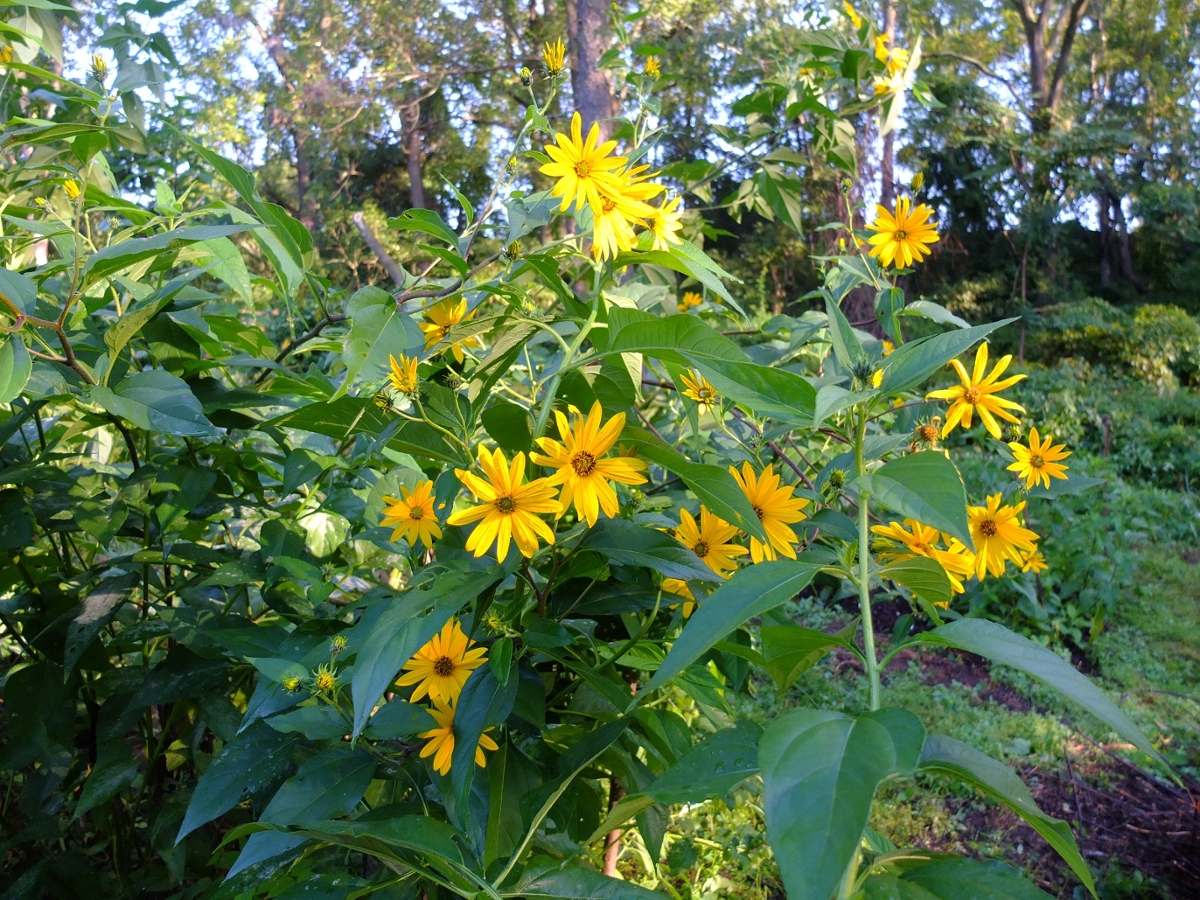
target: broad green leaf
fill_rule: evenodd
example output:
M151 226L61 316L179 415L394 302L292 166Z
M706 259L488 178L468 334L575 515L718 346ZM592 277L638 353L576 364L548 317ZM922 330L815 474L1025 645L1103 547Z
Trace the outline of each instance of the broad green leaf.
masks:
M758 744L762 729L752 723L741 723L734 727L717 731L689 750L642 792L659 802L670 803L690 803L723 796L735 786L758 772Z
M939 304L925 300L916 300L907 304L899 314L904 315L918 315L927 318L936 323L953 325L961 329L967 329L971 327L970 323L949 311Z
M749 363L746 355L735 343L712 328L696 316L676 315L661 317L626 308L612 308L609 314L610 340L602 355L618 353L641 353L668 362L686 365L689 359L715 359L745 363Z
M919 635L920 641L948 646L985 657L993 661L1016 668L1038 679L1077 703L1143 752L1157 760L1163 760L1143 733L1120 708L1115 705L1102 690L1060 657L1048 649L996 623L980 619L961 619Z
M899 344L902 340L897 316L901 313L905 305L905 297L902 289L890 287L877 292L874 301L874 306L876 318L883 330L895 342Z
M919 769L948 776L984 790L1013 810L1047 841L1067 863L1092 894L1096 895L1094 879L1081 855L1069 825L1044 813L1037 805L1031 793L1019 776L1009 767L987 755L955 739L940 735L929 735L921 754Z
M370 719L364 733L371 740L394 740L410 736L436 727L436 723L425 706L412 704L398 699L393 699L380 707Z
M641 526L625 519L603 519L588 531L582 545L600 553L611 562L623 565L650 568L668 578L675 578L691 582L722 582L722 578L716 574L689 549L661 530Z
M451 765L450 778L454 788L454 808L459 819L465 821L468 817L466 812L472 785L476 774L476 753L480 738L484 732L504 723L513 708L520 679L511 675L502 683L486 665L472 672L456 702L453 726L455 743Z
M245 261L239 248L226 237L217 237L197 243L194 249L198 254L200 264L205 266L210 273L233 289L241 299L247 303L252 301L250 277Z
M622 441L631 441L641 457L676 474L709 510L737 527L761 540L767 540L762 525L742 490L727 469L718 466L695 463L648 431L632 426L626 426L622 433Z
M448 226L436 211L424 209L410 209L398 216L390 218L387 223L389 228L422 233L435 237L445 242L457 251L459 247L459 235Z
M866 359L866 353L856 333L837 302L830 297L826 297L826 309L829 325L829 333L835 356L845 371L853 371L855 367Z
M352 387L361 382L373 384L384 378L390 370L389 356L418 356L423 352L425 343L423 334L412 317L400 312L394 299L388 292L374 286L367 286L356 291L347 304L347 318L351 326L343 341L342 360L347 370L342 384L331 399L335 401L346 394Z
M343 545L350 534L351 524L346 518L337 513L324 510L319 510L303 516L297 522L306 532L306 547L313 556L319 559L327 558Z
M606 876L573 860L559 862L542 857L531 860L519 881L510 888L502 888L500 892L503 898L559 898L563 900L663 900L664 895L638 886L627 881Z
M191 226L166 232L147 238L134 238L107 247L91 255L85 263L83 273L85 283L91 283L99 279L116 273L140 261L169 252L178 247L244 232L253 226L241 224L235 225Z
M162 288L130 307L104 334L104 341L109 350L110 360L115 360L132 338L165 307L175 298L177 294L203 274L203 270L195 269L174 279ZM107 371L104 383L107 383Z
M762 647L763 660L768 672L781 690L785 690L805 671L820 660L824 655L837 646L848 647L848 638L841 634L831 635L821 631L797 625L772 625L763 627L760 632Z
M339 740L349 732L349 726L335 708L327 704L318 704L301 707L272 717L266 720L268 725L278 731L286 733L296 732L312 740Z
M763 562L741 569L702 602L690 619L646 688L647 695L665 684L752 617L758 616L795 596L809 583L820 567L802 555L796 560L780 560Z
M929 377L994 330L1018 320L1010 317L999 322L983 325L912 341L903 345L884 360L880 392L886 395L913 389Z
M312 403L263 423L262 427L286 427L317 433L342 441L360 434L381 436L393 425L371 399L344 396L335 401ZM436 430L424 422L405 422L391 431L387 446L398 451L462 466L466 461L455 446L451 444Z
M512 738L498 739L499 749L489 756L487 769L489 805L483 864L485 868L498 858L506 858L511 855L525 834L519 799L539 786L543 777L537 766L517 748Z
M812 422L812 428L819 428L828 417L852 406L866 396L862 393L850 391L836 384L825 384L816 393Z
M836 890L861 841L877 787L887 777L910 774L916 766L925 737L924 727L912 713L897 708L869 712L857 719L828 711L800 710L781 717L767 729L759 746L768 837L790 900L827 900Z
M1050 900L1050 896L1023 877L1020 871L997 860L980 861L965 858L940 860L910 869L901 879L923 889L938 900Z
M295 678L303 681L308 679L309 675L308 669L299 663L287 659L272 657L246 657L246 661L252 665L263 675L272 682L278 684L284 684L288 679Z
M260 721L249 726L226 745L205 771L193 793L176 839L176 843L194 830L281 780L292 767L292 752L299 744L300 735L279 733Z
M906 881L889 872L879 872L870 876L863 885L862 900L937 900L936 895L932 894L916 884Z
M16 399L25 387L32 372L32 359L20 334L13 334L8 336L0 346L0 403L9 403Z
M90 398L107 411L143 429L163 434L186 436L212 435L215 430L204 415L200 402L194 395L186 382L165 370L155 369L137 373L124 380L114 388L100 385L91 388Z
M934 559L918 556L913 558L890 562L883 566L879 573L881 577L890 579L906 587L916 595L932 604L946 606L952 598L951 584L945 569Z
M36 284L26 276L0 266L0 294L20 310L27 314L32 313L35 307L38 293Z
M532 421L528 410L514 403L502 400L494 402L482 412L480 417L484 427L498 446L511 454L520 451L528 452L533 448Z
M408 815L385 818L374 818L368 813L355 821L324 821L307 824L296 831L310 838L364 849L369 852L383 850L375 855L398 858L393 851L400 850L414 852L431 861L443 860L460 870L465 868L463 854L457 842L463 838L456 830L446 823L427 816Z
M123 790L133 784L139 774L141 761L134 757L129 744L121 740L113 740L101 749L96 763L88 776L74 813L74 818L80 818L88 812L106 803Z
M894 512L945 532L957 538L969 547L973 545L968 525L966 491L961 477L953 463L942 453L930 450L910 454L886 463L874 472L856 479L855 484Z
M130 596L133 588L139 581L137 574L129 574L101 581L83 602L82 607L68 628L64 656L64 678L70 675L79 659L103 629L112 621L120 607Z
M746 406L757 414L796 424L807 425L812 422L817 393L811 384L801 376L789 371L750 363L696 356L684 351L682 355L707 379L720 394Z

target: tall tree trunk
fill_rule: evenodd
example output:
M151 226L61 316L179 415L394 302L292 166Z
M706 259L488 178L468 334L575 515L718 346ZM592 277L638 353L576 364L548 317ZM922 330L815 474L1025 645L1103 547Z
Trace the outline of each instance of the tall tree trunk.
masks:
M895 156L895 131L893 130L883 137L882 154L880 164L880 204L891 209L894 203L895 189L894 160ZM885 0L883 9L884 33L889 37L889 46L895 46L896 10L894 0Z
M607 72L599 68L599 60L608 48L607 15L608 6L605 0L566 0L571 71L572 90L575 106L581 116L585 130L598 123L602 137L609 138L613 129L611 120L617 116L618 108L611 82Z
M1101 287L1106 286L1111 282L1111 238L1112 228L1109 209L1109 198L1107 192L1101 191L1097 197L1099 209L1099 274Z
M316 228L316 209L311 190L312 182L312 171L307 144L308 137L292 128L292 136L295 154L297 211L300 222L312 233Z
M423 182L423 154L420 127L420 108L418 100L401 107L400 112L402 138L410 184L410 203L413 208L427 208L426 197Z
M1120 267L1121 276L1141 292L1145 289L1144 285L1133 269L1128 228L1126 218L1123 211L1120 196L1110 194L1110 201L1112 205L1114 219L1117 226L1117 233L1118 259Z

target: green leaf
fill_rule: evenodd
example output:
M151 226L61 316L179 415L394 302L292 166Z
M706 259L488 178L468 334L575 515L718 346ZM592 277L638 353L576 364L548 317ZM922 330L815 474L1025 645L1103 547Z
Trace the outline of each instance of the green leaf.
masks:
M968 525L966 491L958 470L946 456L937 451L924 451L904 456L887 463L870 474L856 479L855 484L893 511L904 517L913 519L956 537L969 547L973 545Z
M1050 896L1022 876L1020 871L996 860L978 861L971 859L940 860L911 869L902 876L902 880L920 887L939 900L1050 900Z
M983 325L912 341L900 347L883 361L883 376L879 390L884 395L906 391L914 388L992 331L1018 320L1011 317L999 322Z
M877 292L874 301L874 306L876 318L883 330L894 342L899 343L902 339L897 317L905 307L905 298L904 291L899 288L889 287Z
M246 303L252 303L250 276L245 261L239 248L227 238L221 237L199 242L194 249L198 252L200 264L205 266L207 271L227 284Z
M344 544L350 533L351 523L344 517L337 513L324 510L319 510L303 516L296 522L306 531L306 547L317 559L324 559L330 556Z
M494 403L483 411L480 418L484 427L498 446L511 454L520 451L528 452L533 448L532 423L528 410L514 403L502 400Z
M264 423L260 428L275 426L293 428L324 435L342 441L359 434L378 436L389 430L391 424L370 398L349 397L344 396L335 401L313 403ZM390 448L425 458L461 465L466 462L455 446L451 444L435 429L423 422L406 422L392 432L387 444Z
M765 812L769 839L790 900L827 900L836 890L861 841L877 786L887 777L910 774L916 766L925 736L924 727L914 715L898 708L868 712L856 720L835 712L800 710L781 717L767 729L760 744Z
M338 740L348 733L349 727L335 708L327 704L316 704L302 707L267 719L267 724L275 730L286 733L298 733L312 740Z
M342 360L346 368L345 378L331 400L335 401L346 394L358 382L374 383L385 377L390 370L389 355L419 356L423 352L425 343L423 334L412 317L400 312L394 299L388 292L374 286L367 286L356 291L349 300L346 312L350 327L343 341Z
M194 790L176 839L176 843L200 826L212 820L282 779L292 765L292 753L299 743L300 735L279 733L259 720L248 727L227 744L204 772Z
M720 394L746 406L757 414L774 418L783 422L807 425L812 424L817 394L816 390L806 379L790 371L744 362L692 355L684 351L684 356L713 386Z
M684 483L711 512L761 540L767 540L761 523L744 493L727 469L718 466L694 463L650 432L633 426L626 426L622 433L622 440L632 442L641 457L678 475Z
M830 635L818 630L796 625L773 625L763 627L760 632L764 664L773 679L782 691L791 685L802 673L815 664L835 646L849 647L849 640L844 634Z
M269 657L246 657L246 661L252 665L263 675L272 682L278 684L284 684L289 678L294 678L304 681L309 678L309 670L301 664L288 659Z
M608 346L600 355L631 352L642 353L664 361L685 365L692 359L714 359L745 363L749 362L744 352L732 341L713 329L696 316L680 315L660 317L634 310L617 307L609 311L610 342Z
M668 578L676 578L684 581L721 583L723 579L715 573L689 549L663 531L642 526L625 519L603 519L588 531L581 545L604 555L610 562L629 566L649 568Z
M102 385L92 387L90 394L91 399L107 411L134 424L140 428L162 434L185 436L210 436L215 430L204 414L200 403L184 380L161 369L155 369L136 373L111 389Z
M1093 877L1081 855L1069 825L1044 813L1038 806L1026 785L1012 769L989 756L955 739L940 735L930 735L926 741L919 765L920 770L945 775L982 789L1003 803L1023 819L1054 848L1094 896L1096 891Z
M0 294L26 314L32 313L35 307L38 293L36 284L26 276L0 266Z
M371 718L364 732L365 736L372 740L394 740L404 738L436 727L436 722L429 714L427 707L413 704L394 698L379 708Z
M366 850L373 855L402 859L394 851L401 850L414 852L434 863L445 860L456 872L466 868L463 855L456 841L463 837L449 824L427 816L408 815L388 818L371 818L372 812L354 821L324 821L305 825L296 832L311 838Z
M531 860L520 879L512 888L503 888L500 893L504 898L536 898L572 900L663 900L664 895L638 886L627 881L606 876L573 860L558 862L542 857Z
M469 818L466 813L477 766L475 757L480 738L486 730L503 724L513 709L520 679L511 675L502 683L493 673L490 667L481 667L472 672L456 702L453 726L455 743L451 764L450 778L454 787L455 809L460 821Z
M240 224L235 225L193 226L164 232L149 238L134 238L107 247L91 255L86 261L83 274L85 284L116 273L138 262L172 251L180 246L201 242L247 231L254 226Z
M1161 762L1162 758L1139 728L1098 687L1055 653L999 624L980 619L961 619L919 635L920 641L948 646L976 654L1020 670L1043 682L1082 706L1147 755Z
M84 785L83 791L74 812L74 816L77 820L91 810L108 802L120 792L134 783L140 771L139 760L134 758L128 744L123 741L117 740L109 743L101 749L99 756Z
M740 570L701 603L690 619L646 688L646 695L664 685L746 621L765 612L794 597L809 583L820 567L802 554L799 559L767 561Z
M916 300L907 304L900 315L919 315L939 324L953 325L961 329L967 329L971 327L970 323L938 304L928 300Z
M646 788L642 793L660 802L669 803L685 803L700 802L711 797L722 797L735 786L758 772L758 746L761 730L756 724L745 722L734 727L717 731L686 752L667 770Z
M448 226L436 211L424 209L409 209L399 216L390 218L387 223L388 227L393 229L419 232L435 237L445 242L457 251L459 247L459 236Z
M64 656L64 678L69 676L74 669L80 657L89 647L103 628L113 620L122 603L129 599L132 589L139 581L137 574L129 574L101 581L83 602L82 607L68 628Z
M0 403L9 403L16 399L25 387L32 372L32 359L20 334L11 334L0 347Z
M916 595L932 604L946 606L952 598L951 582L944 568L934 559L918 556L912 558L890 562L883 566L879 573L881 577L890 579L906 587Z
M841 310L839 304L830 297L826 297L826 308L829 324L829 333L835 356L846 371L853 371L855 367L866 359L866 353L855 331Z

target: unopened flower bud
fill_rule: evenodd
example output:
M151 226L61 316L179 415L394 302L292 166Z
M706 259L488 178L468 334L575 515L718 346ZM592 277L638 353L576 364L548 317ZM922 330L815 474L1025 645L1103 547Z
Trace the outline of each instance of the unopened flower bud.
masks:
M532 72L527 66L523 66L520 70L519 75L522 84L527 87L531 85L532 81Z

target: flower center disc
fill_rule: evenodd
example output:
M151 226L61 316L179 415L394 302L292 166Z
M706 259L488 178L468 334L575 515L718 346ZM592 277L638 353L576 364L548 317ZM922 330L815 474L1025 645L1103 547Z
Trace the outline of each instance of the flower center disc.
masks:
M759 520L762 520L764 516L764 512L762 508L758 506L752 506L754 511Z
M984 520L980 525L980 532L986 537L992 537L996 535L998 531L996 523L991 520Z
M965 391L964 396L965 401L970 404L977 404L981 397L981 391L975 387L970 387Z
M596 466L596 459L592 454L586 451L580 451L572 456L570 464L576 475L580 477L585 477L592 473Z
M715 392L707 388L701 388L698 392L701 402L710 403L715 397Z
M423 518L423 509L420 507L411 507L409 517L414 520L419 520Z
M1044 460L1041 454L1036 454L1031 456L1030 461L1031 468L1042 468L1044 464Z
M694 546L693 551L698 557L703 558L707 555L709 548L708 543L701 541Z
M512 513L516 507L515 501L511 497L505 496L497 499L494 503L496 509L502 513Z
M616 207L616 202L606 197L603 201L602 208L602 214L610 214Z
M577 177L581 179L589 178L591 169L589 163L585 160L580 160L575 163L574 170Z
M895 240L898 242L906 240L908 236L906 230L897 230L895 233Z
M446 656L440 656L434 663L433 668L436 674L443 677L447 677L453 674L455 667L454 661L450 658Z

